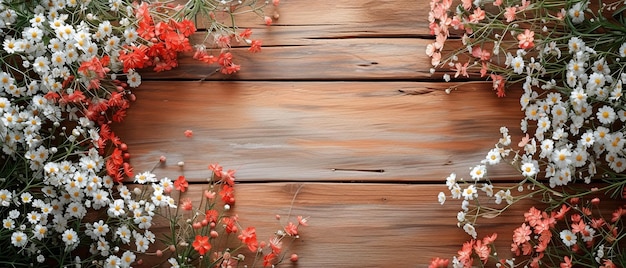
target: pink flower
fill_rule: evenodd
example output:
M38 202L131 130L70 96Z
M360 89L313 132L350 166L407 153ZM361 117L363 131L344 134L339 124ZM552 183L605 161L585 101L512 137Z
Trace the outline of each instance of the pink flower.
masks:
M485 11L479 7L474 10L474 13L469 16L469 21L472 23L477 23L484 19L485 17Z
M191 138L193 135L193 131L191 130L185 130L184 135L189 138Z
M511 22L515 20L516 16L516 7L508 7L504 9L506 10L505 11L504 15L506 19L506 22Z
M480 59L480 60L485 61L489 60L491 56L491 54L488 50L484 50L479 47L474 47L472 50L472 56L473 56Z
M534 32L529 30L530 29L525 29L524 33L518 34L517 38L519 42L519 48L526 49L530 49L534 47Z
M462 0L462 2L463 8L467 11L471 10L472 6L472 0Z
M521 226L514 230L513 238L513 242L517 244L518 245L520 245L530 240L530 235L531 233L530 226L526 225L526 223L523 223L522 226Z
M563 261L560 265L560 268L571 268L572 266L571 259L567 256L564 257L564 263Z
M455 67L456 73L454 77L456 78L460 75L464 76L465 77L469 77L469 75L467 71L468 65L469 63L467 62L463 64L457 62L455 65Z

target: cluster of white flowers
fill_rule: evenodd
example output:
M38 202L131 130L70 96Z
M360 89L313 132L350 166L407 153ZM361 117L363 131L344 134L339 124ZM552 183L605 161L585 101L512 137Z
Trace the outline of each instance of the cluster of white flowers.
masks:
M560 187L575 182L590 183L598 178L614 177L626 169L625 131L623 127L626 120L626 108L623 95L623 86L626 82L626 64L622 63L626 57L626 43L603 42L576 35L562 36L552 33L545 28L538 30L545 35L535 40L529 30L520 34L517 24L510 24L509 32L520 41L519 48L513 54L505 50L506 60L500 71L504 79L520 80L524 91L520 99L521 108L525 115L520 124L522 132L526 135L519 144L513 145L508 130L504 127L499 130L503 136L480 164L470 169L471 181L457 180L455 174L451 174L446 181L450 194L440 193L437 199L443 204L448 196L462 200L462 208L457 217L459 225L475 238L476 234L473 225L478 216L493 216L503 211L499 209L489 210L480 205L483 210L479 212L469 202L479 198L479 192L484 192L488 199L493 199L497 205L504 201L509 205L523 197L513 197L511 190L516 188L521 193L527 188L534 192L536 185L545 180L548 187L541 189L558 195ZM505 161L514 166L524 179L517 185L494 192L494 187L486 176L487 166L498 164ZM565 18L575 25L585 22L585 16L593 18L589 21L600 20L597 14L589 14L586 0L564 8L552 18L557 23ZM475 57L482 55L479 48L488 40L471 40L465 34L464 41L470 54ZM615 10L623 3L615 3L602 6L608 10ZM441 31L441 23L456 24L440 19L439 25L435 24L434 29ZM491 62L484 61L481 72L486 71ZM518 14L525 8L535 8L531 5L524 7L517 6ZM496 45L493 49L493 53L504 48ZM496 34L495 38L501 40L503 34ZM533 193L523 193L522 196L531 196ZM456 59L456 54L449 59ZM528 186L523 184L530 181Z
M121 257L117 255L119 248L110 243L131 245L134 240L137 252L146 252L150 244L155 242L155 236L149 229L152 224L152 219L158 209L175 207L173 199L165 193L172 188L172 183L167 177L157 181L152 174L144 187L131 190L122 185L116 187L110 177L96 175L101 171L102 159L93 149L90 154L81 156L77 164L69 161L55 162L51 161L46 163L41 198L36 198L30 193L33 189L16 190L0 189L1 211L8 211L6 218L2 219L3 229L11 232L11 244L26 256L35 257L37 261L42 262L46 260L42 252L45 241L53 241L60 238L66 250L71 251L81 244L90 244L90 253L106 257L106 267L128 267L134 260L134 252L128 250L124 251ZM93 210L93 216L103 216L99 211L106 211L106 217L90 221L89 209ZM135 176L138 178L146 173Z
M116 0L106 2L82 0L47 0L43 1L0 1L0 36L3 41L1 55L3 63L0 67L0 145L3 153L0 158L0 213L2 222L1 233L10 235L10 248L3 249L12 259L43 263L68 261L49 255L56 250L49 250L58 243L60 252L69 252L81 245L89 244L91 253L106 257L107 267L129 266L136 259L132 250L122 251L111 243L130 244L134 240L137 252L145 252L156 237L149 230L156 208L173 206L174 201L164 193L164 184L171 188L171 181L164 179L159 183L150 179L152 199L140 199L145 193L131 191L124 186L116 188L112 177L106 175L105 161L99 150L106 149L99 143L101 131L83 106L85 97L90 103L107 102L114 92L124 94L120 87L110 84L93 85L93 78L106 78L98 75L105 74L110 81L116 79L108 70L121 71L120 61L113 61L85 72L76 71L82 63L106 56L117 58L123 45L136 41L138 34L131 22L134 15L133 7ZM137 87L142 79L132 70L127 75L130 87ZM89 214L90 209L97 218L92 221ZM71 262L84 262L73 258ZM98 67L109 69L102 72Z

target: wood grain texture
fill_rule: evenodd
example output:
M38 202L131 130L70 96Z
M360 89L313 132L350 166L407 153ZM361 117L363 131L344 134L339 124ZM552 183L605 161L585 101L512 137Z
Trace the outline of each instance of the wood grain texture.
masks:
M500 99L484 84L466 85L449 95L444 92L445 85L412 82L171 82L166 83L146 82L136 92L138 100L129 112L123 126L115 129L128 145L133 156L131 162L137 170L150 169L162 154L168 158L165 175L171 177L179 176L177 162L184 160L187 177L200 180L206 176L208 163L219 162L224 166L238 170L238 180L250 181L439 181L451 173L468 174L468 168L477 164L499 139L499 127L505 122L514 131L521 115L515 97ZM517 173L504 167L491 170L493 179L515 179ZM193 138L187 138L182 134L187 128L194 131ZM352 171L338 169L365 170Z

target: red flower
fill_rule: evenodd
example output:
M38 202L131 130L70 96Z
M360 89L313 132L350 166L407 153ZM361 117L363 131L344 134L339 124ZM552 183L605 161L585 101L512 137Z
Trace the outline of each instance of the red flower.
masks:
M184 20L180 22L172 21L171 21L178 31L182 33L185 37L187 37L194 33L196 30L196 28L193 22L189 20Z
M218 221L217 220L219 216L219 214L217 210L207 210L205 213L205 219L209 221L214 223Z
M229 185L224 184L222 187L222 190L219 192L222 198L222 201L229 205L233 205L235 202L234 192L234 188L229 186Z
M192 201L188 198L185 198L182 203L181 206L182 209L186 211L191 211L193 207Z
M264 256L264 261L263 263L264 267L269 266L271 266L272 262L276 256L277 255L272 252Z
M260 52L261 50L262 41L260 40L252 40L251 44L248 50L253 53Z
M238 229L236 225L237 219L237 217L235 216L233 217L226 217L222 219L222 223L225 225L225 229L227 233L237 233L238 231Z
M184 135L189 138L191 138L193 135L193 131L191 130L185 130Z
M196 251L201 255L203 255L211 249L211 245L209 242L209 238L210 237L206 236L197 235L193 243L193 246Z
M449 259L441 259L437 257L432 259L428 267L431 268L445 268L449 266Z
M256 229L253 227L249 227L244 230L242 230L240 235L238 237L242 242L246 244L251 252L256 252L258 248L258 245L256 233Z
M231 74L235 73L240 70L240 65L239 65L232 63L231 64L222 68L221 69L221 73L226 74Z
M217 164L212 164L208 166L209 170L213 171L214 176L220 178L221 178L222 174L222 168L219 164L215 163Z
M186 180L184 176L179 176L177 180L174 183L174 185L176 189L182 191L180 192L185 192L188 186L188 182Z
M229 169L226 173L222 173L222 181L226 182L229 186L234 187L235 179L235 170L231 170Z
M242 36L241 37L246 39L250 37L252 33L252 30L248 28L246 29L238 35Z
M140 69L148 65L149 61L149 57L146 54L147 47L143 46L138 47L136 46L132 46L130 47L126 47L127 50L120 51L119 59L123 64L123 72L127 73L131 69Z
M290 235L293 236L299 235L298 234L298 226L293 223L294 222L289 222L287 226L285 226L285 232Z

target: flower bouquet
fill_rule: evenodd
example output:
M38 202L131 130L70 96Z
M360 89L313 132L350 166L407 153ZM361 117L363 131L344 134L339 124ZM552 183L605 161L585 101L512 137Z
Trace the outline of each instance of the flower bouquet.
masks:
M156 241L156 235L150 231L153 218L162 211L181 207L177 200L167 194L168 185L183 189L181 185L166 178L159 180L150 172L135 174L129 160L128 146L112 131L111 125L122 121L135 97L131 90L141 84L140 69L151 68L157 72L176 68L179 53L193 53L194 59L217 65L216 71L229 75L240 70L229 50L232 45L245 45L252 52L261 51L261 40L251 40L251 30L238 28L234 18L246 13L259 15L265 24L271 24L272 18L264 15L264 8L278 4L278 0L272 2L251 0L234 1L220 0L174 2L103 0L6 0L0 2L0 144L2 151L0 158L0 246L3 250L0 266L87 266L126 267L142 262L137 254L148 252L149 245ZM181 266L208 252L208 241L204 234L193 247L197 253L188 252L174 258ZM250 248L254 245L254 230L236 232ZM201 43L194 45L189 40L198 28L204 29L206 34ZM227 218L235 225L234 215L219 214L214 223L226 224ZM128 187L121 182L131 177L146 189ZM296 235L293 227L289 227L281 237ZM189 237L171 237L187 244ZM216 205L206 200L204 208ZM267 257L266 264L276 262L273 258ZM218 193L229 193L224 185ZM181 250L176 243L173 253ZM173 225L175 231L181 226Z
M626 4L622 1L495 0L479 1L463 0L455 6L451 0L432 0L430 6L430 29L436 40L425 49L433 66L431 73L443 72L442 78L447 81L458 79L490 80L498 96L503 98L509 90L521 90L520 107L524 114L519 127L524 136L514 141L506 126L500 129L501 138L480 163L472 168L467 181L453 173L446 179L447 193L441 192L438 198L442 204L449 198L460 200L461 208L457 215L458 224L472 237L452 259L434 258L430 267L469 267L474 266L523 267L626 267L625 217L626 177L623 173L626 168L625 133L626 109L622 88L626 80ZM523 200L533 200L535 205L527 208L523 221L513 233L511 247L499 255L494 244L497 234L478 239L479 218L492 218L504 214L506 209ZM489 176L488 167L502 163L510 164L519 173L519 180L512 184L496 183ZM448 88L447 93L462 89L462 84Z

